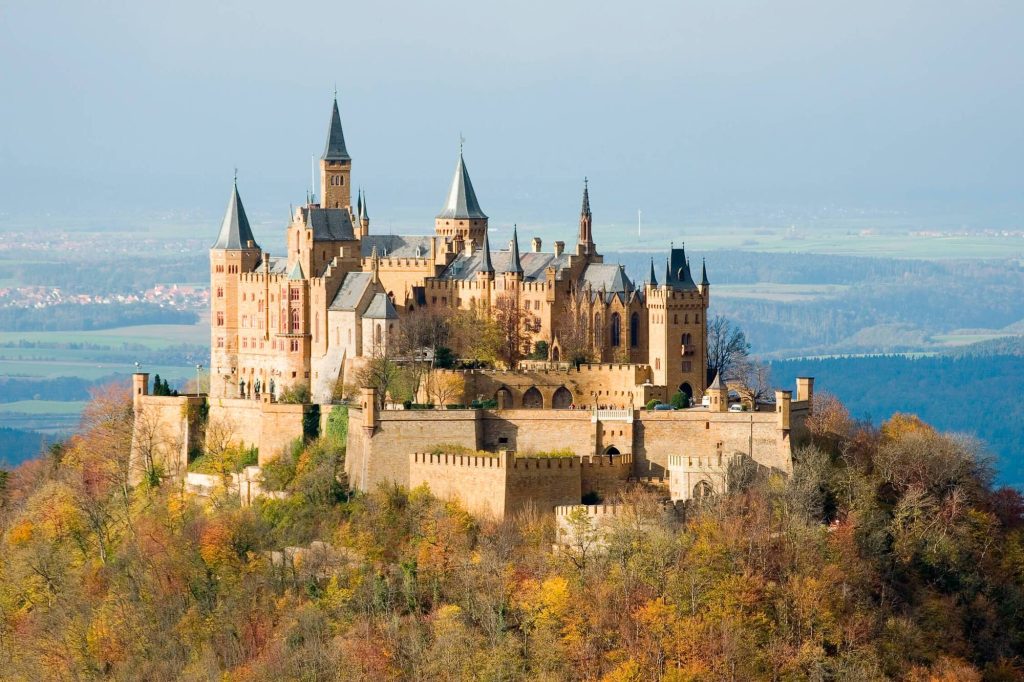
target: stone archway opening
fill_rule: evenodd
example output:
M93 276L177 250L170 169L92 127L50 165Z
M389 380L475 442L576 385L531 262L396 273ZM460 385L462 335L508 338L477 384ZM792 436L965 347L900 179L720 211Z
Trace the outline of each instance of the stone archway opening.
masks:
M620 455L621 454L617 447L612 444L605 449L604 454L610 456Z
M497 409L508 409L512 408L512 395L510 390L504 387L502 387L496 391L494 398L497 404Z
M557 346L552 349L551 354L551 361L554 362L559 362L559 350Z
M552 399L552 409L568 409L573 406L574 401L572 393L565 387L561 385L554 393Z
M680 392L692 401L693 395L693 389L691 385L687 382L683 382L678 388Z
M522 408L527 409L538 409L543 408L543 397L539 390L535 387L532 387L523 394Z
M709 499L715 494L711 485L707 480L701 480L694 485L692 493L692 499L700 501Z

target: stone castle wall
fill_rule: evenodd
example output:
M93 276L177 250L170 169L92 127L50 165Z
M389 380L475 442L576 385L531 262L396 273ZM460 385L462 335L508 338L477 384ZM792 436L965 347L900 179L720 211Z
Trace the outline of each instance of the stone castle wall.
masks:
M479 455L413 453L408 456L410 486L427 485L433 494L443 498L457 500L471 513L497 519L512 516L532 505L542 511L577 501L580 497L580 462L574 457L557 458L517 457L515 453L502 451L493 456Z
M134 396L135 419L132 443L132 478L136 481L140 479L150 460L161 468L166 475L183 476L188 467L189 453L201 450L204 434L200 411L205 401L205 396L156 396L139 394Z

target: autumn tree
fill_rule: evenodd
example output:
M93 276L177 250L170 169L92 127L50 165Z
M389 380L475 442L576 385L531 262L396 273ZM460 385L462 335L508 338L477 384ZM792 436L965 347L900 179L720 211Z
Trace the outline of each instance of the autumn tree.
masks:
M449 371L435 371L428 378L428 394L438 406L445 406L454 400L463 398L465 390L465 378L461 373Z
M528 353L532 337L530 330L536 320L535 316L523 306L517 294L508 292L504 292L497 297L493 310L494 321L501 341L499 353L500 358L508 368L513 369L517 366L519 361Z
M728 377L733 374L737 364L749 357L750 345L746 339L744 332L723 316L717 315L707 321L707 368L709 377L721 376L723 380L728 381Z

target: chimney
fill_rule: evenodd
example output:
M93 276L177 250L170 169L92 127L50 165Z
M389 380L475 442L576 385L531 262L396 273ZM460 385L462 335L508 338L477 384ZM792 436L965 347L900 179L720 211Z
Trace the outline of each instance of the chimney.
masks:
M542 244L541 238L537 237L533 237L531 240L531 247L533 252L537 253L541 252Z
M471 238L467 238L465 244L465 257L471 257L474 252L474 240Z
M564 250L565 245L564 241L554 241L554 254L556 257L561 256Z

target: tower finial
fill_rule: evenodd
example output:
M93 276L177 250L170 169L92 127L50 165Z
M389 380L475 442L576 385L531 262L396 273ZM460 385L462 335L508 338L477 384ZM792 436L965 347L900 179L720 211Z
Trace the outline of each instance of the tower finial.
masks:
M238 171L237 165L235 168L234 166L234 174L233 181L236 186L237 186Z
M335 102L337 99L337 86L336 81L334 85L334 90L333 94Z
M460 157L463 153L463 151L465 139L461 131L460 130L459 137L459 151Z

